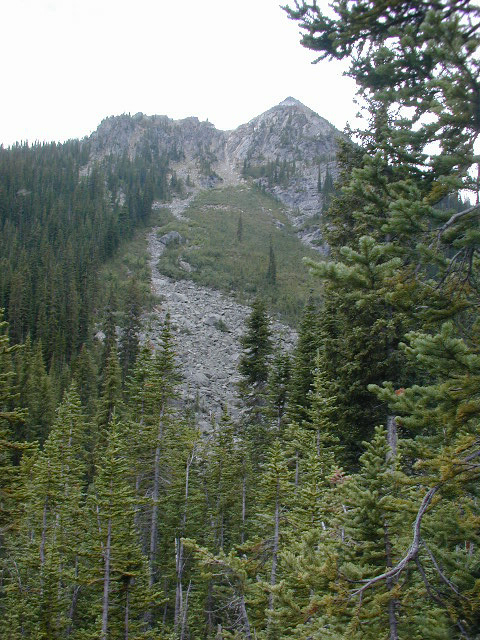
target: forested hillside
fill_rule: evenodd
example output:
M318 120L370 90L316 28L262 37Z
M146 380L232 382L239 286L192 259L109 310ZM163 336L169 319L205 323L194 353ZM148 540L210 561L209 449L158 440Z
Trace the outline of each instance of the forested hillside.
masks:
M178 125L142 118L141 153L100 152L98 140L0 149L1 276L0 293L6 316L0 325L0 637L46 639L327 639L452 640L480 638L479 473L480 444L479 199L477 140L480 132L479 7L465 0L380 2L334 0L326 16L317 4L298 3L286 12L302 27L303 44L322 59L347 59L367 110L366 130L338 141L337 182L319 202L322 240L328 243L328 259L312 253L305 260L312 273L308 286L303 278L297 241L282 208L265 195L269 180L300 169L287 161L244 162L242 189L227 156L189 155L176 152L158 153L159 137ZM159 337L141 319L149 299L147 257L139 252L145 225L151 223L163 233L181 230L185 243L166 248L155 268L166 276L231 290L252 306L240 340L238 413L234 419L225 408L200 430L197 416L200 397L186 404L179 391L183 374L175 355L182 337L166 310ZM297 310L305 298L295 347L288 353L274 340L270 311ZM176 217L162 209L175 194L184 197L189 188L192 199ZM310 164L324 190L327 167ZM189 120L188 126L218 140L212 129ZM280 110L285 125L297 106L287 102ZM127 116L103 129L113 142L111 127L133 123ZM247 245L252 263L239 270ZM255 207L262 207L255 236ZM230 330L216 318L218 332Z
M120 158L109 157L100 164L90 164L90 144L86 141L73 141L63 144L26 144L0 150L0 182L1 248L0 305L5 309L10 326L10 336L14 342L22 342L29 336L33 341L40 340L48 366L56 359L68 362L86 340L97 300L99 269L136 230L148 221L154 198L167 199L171 193L167 179L168 157L154 162L151 156L129 160L126 155Z

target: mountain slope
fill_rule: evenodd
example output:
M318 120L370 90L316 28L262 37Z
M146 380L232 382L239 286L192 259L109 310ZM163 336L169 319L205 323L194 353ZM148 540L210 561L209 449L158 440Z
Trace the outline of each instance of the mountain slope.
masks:
M323 118L294 98L289 98L232 131L219 131L210 122L202 122L193 117L175 121L165 116L123 115L105 119L89 139L92 148L91 161L99 161L109 156L127 155L130 159L151 157L153 163L168 162L171 180L187 195L201 189L242 184L250 180L275 196L289 208L291 220L298 227L321 212L324 197L318 187L336 175L335 157L337 141L342 134ZM312 243L310 236L305 243Z

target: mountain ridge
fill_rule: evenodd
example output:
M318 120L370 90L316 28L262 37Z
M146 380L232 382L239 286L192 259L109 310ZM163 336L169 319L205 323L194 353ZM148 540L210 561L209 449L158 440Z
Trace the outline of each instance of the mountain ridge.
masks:
M185 186L185 196L191 195L195 190L237 185L250 181L276 197L289 208L291 218L307 244L322 245L317 224L309 225L309 219L319 215L325 202L321 187L329 175L333 180L337 174L336 156L337 140L344 135L324 118L290 95L283 101L234 129L221 131L208 121L201 121L195 116L174 120L165 115L125 114L105 118L88 139L92 147L91 161L100 161L108 155L127 154L131 160L140 154L151 154L153 161L168 160L172 177Z

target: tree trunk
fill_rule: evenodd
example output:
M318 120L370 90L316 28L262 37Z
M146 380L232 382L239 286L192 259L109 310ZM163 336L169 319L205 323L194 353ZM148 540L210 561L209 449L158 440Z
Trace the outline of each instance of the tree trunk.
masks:
M110 575L111 547L111 535L112 525L111 518L108 519L107 540L104 549L104 581L102 611L102 627L101 636L102 640L107 640L108 619L109 599Z
M240 602L240 610L244 625L244 635L247 640L252 640L251 630L245 603L244 595L242 594Z
M397 619L396 611L397 607L397 599L391 598L388 603L389 623L389 627L390 631L389 640L398 640ZM387 568L391 568L393 566L392 561L392 551L390 539L388 531L388 525L384 520L384 538L386 557L387 562L386 563ZM393 578L387 578L386 583L387 588L390 592L393 588L394 584Z
M394 416L389 415L387 418L387 442L390 448L386 455L386 462L392 462L397 454L397 424ZM397 599L391 598L388 603L389 623L390 635L388 640L398 640L397 619L396 611L397 607ZM390 538L388 531L388 524L384 520L384 539L387 564L385 565L389 568L393 567L392 560L392 550ZM387 588L390 592L393 588L394 582L393 578L387 578L386 583ZM393 473L393 464L391 470Z
M186 464L185 487L185 493L184 506L181 524L180 534L176 543L177 547L176 560L176 567L177 581L175 605L174 625L176 633L181 623L183 629L183 620L184 616L183 611L184 606L183 597L183 585L182 585L184 565L184 547L182 538L185 533L186 524L189 493L189 477L190 469L194 459L195 451L195 445Z
M246 473L245 471L243 476L242 493L242 517L241 540L241 544L244 544L245 540L246 513Z
M396 421L395 416L389 415L387 418L387 442L390 448L390 450L387 454L386 458L387 462L392 458L396 457L397 453L397 425Z
M125 604L124 629L124 640L128 640L129 636L129 607L130 585L130 580L129 578L126 585Z
M277 479L275 508L274 538L273 539L272 565L271 570L270 585L273 587L276 583L276 575L278 560L279 540L280 501L280 482L278 478ZM273 593L270 593L269 600L269 609L273 610Z
M183 589L182 585L183 569L183 544L180 537L175 540L176 546L176 570L177 578L175 602L174 625L174 630L177 635L178 631L183 605Z
M149 582L151 588L155 582L156 572L155 568L156 562L157 539L158 529L158 503L160 484L160 462L161 446L163 438L163 410L160 420L154 463L154 477L152 493L152 511L150 533L149 564Z
M185 640L186 636L187 628L187 623L188 603L189 595L191 588L191 582L190 580L187 590L184 604L182 614L181 627L180 640Z

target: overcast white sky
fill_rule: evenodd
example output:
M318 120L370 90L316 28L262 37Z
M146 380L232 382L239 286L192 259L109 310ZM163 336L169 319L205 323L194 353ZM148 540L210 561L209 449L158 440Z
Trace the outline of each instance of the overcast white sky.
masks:
M57 141L89 135L104 117L126 113L162 114L176 119L194 115L202 120L209 119L218 129L232 129L275 105L291 94L342 130L347 121L353 124L356 108L353 103L355 88L351 80L342 76L340 65L326 62L312 65L315 54L300 46L299 26L288 19L277 0L58 0L3 0L0 10L1 29L2 89L0 100L0 142L6 146L18 141Z

